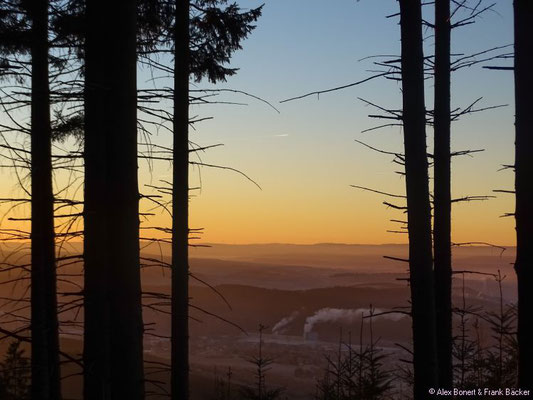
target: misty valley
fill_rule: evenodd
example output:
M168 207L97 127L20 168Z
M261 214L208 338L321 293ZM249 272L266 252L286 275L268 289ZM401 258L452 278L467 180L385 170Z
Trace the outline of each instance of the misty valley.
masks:
M328 368L328 357L338 357L340 343L342 355L347 353L347 344L359 349L370 344L370 324L375 345L386 358L384 364L385 370L396 370L409 355L408 350L411 346L411 320L405 312L409 304L409 288L405 281L407 272L403 263L383 258L383 256L404 257L407 251L406 245L240 245L214 245L193 250L190 261L191 271L200 281L192 279L190 288L191 304L208 313L192 309L190 326L191 385L192 399L215 399L219 390L218 382L226 382L230 373L234 396L243 387L254 381L255 367L250 361L257 353L259 342L259 324L265 326L261 339L263 344L262 351L272 362L265 377L268 388L283 388L283 393L290 399L310 399L316 395L318 385ZM515 281L510 264L514 256L514 247L505 250L483 247L456 248L454 261L458 269L472 272L454 277L454 305L479 311L481 326L476 333L474 315L466 328L471 340L478 334L483 335L483 346L492 346L491 327L483 318L482 312L497 312L502 300L506 306L516 302ZM158 311L158 302L150 293L170 293L168 270L156 265L145 265L141 274L145 292L143 316L146 326L144 344L147 371L154 371L153 375L160 385L169 386L168 375L158 372L157 363L167 363L170 357L170 317ZM61 313L62 328L60 335L63 347L73 355L81 353L83 329L77 327L84 319L76 310ZM70 284L59 284L59 291L68 292L81 283L80 264L61 267L62 274L69 276ZM70 399L81 395L81 378L69 379L65 392ZM402 378L391 391L395 398L409 397L408 378ZM144 256L150 260L168 259L168 249L151 253L157 249L153 245L147 247ZM507 276L502 283L503 300L499 297L499 286L494 276L474 274L476 272L497 274L499 270ZM7 292L4 285L2 297L22 289L15 286ZM460 313L455 313L454 326L461 327ZM73 372L67 368L63 373L67 376ZM215 291L201 282L214 286Z

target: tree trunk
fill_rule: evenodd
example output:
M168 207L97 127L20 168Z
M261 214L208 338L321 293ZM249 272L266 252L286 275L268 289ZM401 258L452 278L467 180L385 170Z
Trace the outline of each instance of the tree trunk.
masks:
M436 0L435 5L435 83L434 116L434 246L435 268L435 296L439 387L451 389L453 383L452 354L452 270L451 247L451 171L450 128L451 122L450 111L450 38L451 34L450 13L450 0Z
M32 60L31 129L31 280L32 388L31 393L33 399L55 400L61 398L60 381L58 324L57 309L53 187L52 180L51 139L48 56L48 0L32 1L30 8L32 23L32 35L31 54Z
M84 113L84 167L84 318L84 400L110 399L110 343L109 339L110 309L108 289L108 262L106 252L107 231L106 210L108 198L102 195L106 187L106 161L105 106L103 99L108 69L106 56L104 57L101 46L106 41L106 33L98 22L104 5L102 1L86 1L86 27L84 47L85 62Z
M406 189L408 213L409 257L413 334L414 370L414 389L415 399L427 399L429 388L435 387L437 382L435 312L435 307L432 256L431 219L429 193L427 151L426 146L423 60L422 37L421 10L421 0L400 0L401 25L403 118L405 155Z
M90 202L86 206L85 219L89 222L86 240L86 278L89 278L86 304L90 304L90 321L86 319L86 333L96 335L87 339L85 354L92 362L92 369L86 373L85 393L97 396L91 398L140 400L144 398L143 351L143 335L139 251L139 196L137 170L137 101L136 78L136 2L125 0L110 2L103 0L87 1L87 30L92 39L86 44L91 51L85 55L91 81L86 91L87 109L88 137L92 136L92 142L86 145L85 165L89 180L85 187L85 196ZM89 380L93 378L97 385L94 391ZM90 349L97 349L96 355L90 355Z
M189 103L189 0L176 0L175 29L174 94L174 135L173 155L172 234L172 286L171 363L172 367L171 392L173 400L185 400L189 398L188 299L188 278L189 274L188 257L188 196L189 192L188 171L189 152L188 141Z
M141 295L139 249L139 203L137 149L137 97L136 74L136 2L128 0L112 2L105 2L103 9L105 29L110 33L101 47L106 47L107 77L105 88L106 119L105 132L106 136L107 184L106 193L108 197L107 214L108 229L107 252L109 259L109 296L111 317L110 322L110 341L111 399L139 400L144 398L143 349L143 329Z
M531 150L533 146L533 77L531 73L531 66L533 62L533 28L531 22L533 18L533 3L529 0L514 0L515 34L515 102L516 112L515 127L516 131L515 150L515 171L516 209L515 213L517 238L517 255L515 265L518 284L518 334L519 356L519 387L526 389L533 389L533 250L532 244L533 240L532 230L533 224L533 161L531 157Z

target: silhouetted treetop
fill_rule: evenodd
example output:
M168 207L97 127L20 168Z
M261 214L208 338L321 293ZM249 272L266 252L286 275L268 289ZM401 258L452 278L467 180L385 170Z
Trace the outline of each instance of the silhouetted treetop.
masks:
M261 15L263 6L248 10L244 10L235 3L230 3L226 0L196 0L190 2L190 72L197 82L206 77L210 82L226 81L227 77L235 74L238 69L227 66L233 53L242 48L241 42L256 28L255 23ZM137 38L138 48L141 55L164 51L174 52L173 36L175 19L175 2L171 1L138 0ZM83 28L84 0L70 0L63 5L64 12L60 13L51 22L59 41L79 44L83 37Z
M247 11L242 11L235 2L227 6L226 0L199 0L190 4L194 14L191 18L190 36L191 44L191 66L190 71L197 82L206 76L212 82L225 81L227 77L235 74L238 69L225 67L233 52L242 48L241 43L255 27L254 23L261 15L263 6Z
M227 77L235 74L238 69L227 67L233 52L242 48L241 43L253 30L257 26L253 25L261 15L263 6L248 10L243 10L235 3L230 3L226 0L196 0L190 2L190 66L189 70L197 82L206 77L211 82L225 81ZM154 51L156 46L170 47L170 52L174 52L173 38L175 27L175 2L154 2L142 0L139 3L139 20L140 44L143 51Z

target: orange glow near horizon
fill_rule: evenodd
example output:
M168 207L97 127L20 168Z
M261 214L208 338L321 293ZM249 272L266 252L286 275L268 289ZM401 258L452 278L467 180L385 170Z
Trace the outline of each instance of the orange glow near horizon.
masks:
M405 215L400 211L388 208L382 202L387 199L382 196L350 187L350 185L371 182L368 187L395 193L404 193L403 180L391 172L383 171L383 160L369 158L363 153L351 167L335 168L338 172L331 174L331 169L321 167L321 161L309 154L301 157L299 166L290 165L292 161L278 160L277 165L270 165L258 155L255 164L249 164L247 172L262 186L260 190L241 176L227 171L202 169L201 190L191 191L190 212L190 228L205 228L196 243L255 244L268 243L294 243L298 244L337 243L366 244L407 243L407 235L387 232L391 230L399 230L399 225L389 220L405 220ZM457 242L489 242L494 244L511 246L515 245L514 217L501 218L501 214L510 213L514 210L514 199L512 195L503 195L491 200L458 204L453 207L453 230L452 241ZM454 182L457 198L466 194L487 193L491 187L509 187L512 183L510 175L494 182L481 182L470 175L457 177ZM141 200L141 211L156 213L147 219L141 218L141 226L171 226L170 218L166 212L153 209L153 203ZM2 229L17 229L29 232L30 226L29 221L9 221L7 217L29 218L29 206L20 206L2 220ZM149 191L145 184L168 178L168 166L156 166L149 175L146 168L141 162L140 188L145 194ZM1 174L0 182L5 189L2 197L23 197L11 177ZM169 238L167 234L151 230L140 230L143 237ZM370 165L369 170L379 171L357 177L358 162ZM191 170L191 186L199 186L198 171ZM67 182L65 177L57 177L56 185L59 189ZM82 230L83 222L81 218L75 230ZM8 206L2 205L2 213L7 212ZM76 196L80 197L83 192L78 188ZM224 165L225 159L213 161ZM69 213L66 209L58 213Z
M339 179L322 181L320 190L314 190L311 180L287 176L285 180L265 179L261 191L239 177L224 172L203 170L203 189L190 199L190 228L205 228L200 240L194 242L238 244L283 243L312 244L323 243L381 244L386 243L407 243L407 235L387 232L389 230L399 230L399 225L389 221L393 219L405 219L405 214L382 205L383 197L349 187L350 178L346 176L346 184ZM486 242L510 246L515 245L514 218L500 218L501 214L514 210L513 196L482 201L454 205L453 220L453 242ZM403 181L396 178L390 181L386 179L375 179L375 184L382 188L389 182L392 191L402 193ZM170 226L170 220L163 215L158 215L152 221Z

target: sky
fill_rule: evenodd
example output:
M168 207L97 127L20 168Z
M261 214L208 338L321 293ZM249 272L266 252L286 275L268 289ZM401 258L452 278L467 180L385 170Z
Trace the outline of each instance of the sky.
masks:
M400 33L397 17L386 17L399 11L395 0L267 0L256 28L233 58L231 66L239 68L238 74L215 87L242 90L266 100L278 109L279 113L261 101L238 94L220 96L220 100L244 103L248 105L217 104L191 107L191 115L214 118L198 124L190 139L199 145L224 144L199 155L203 162L236 168L258 183L261 189L236 172L211 168L191 168L191 186L201 186L190 200L190 223L192 228L204 228L202 242L231 243L313 243L332 242L374 244L407 242L407 235L386 232L398 228L390 219L404 219L402 214L383 205L384 196L355 189L349 185L360 185L383 191L404 194L404 183L390 157L372 151L357 143L356 139L388 151L402 152L403 140L400 126L362 133L381 122L367 116L377 111L357 99L362 98L385 107L401 108L401 92L398 82L378 79L344 90L285 103L280 100L357 81L373 74L375 55L400 55ZM493 189L512 189L514 176L510 171L499 171L502 164L512 164L514 136L513 78L511 72L487 70L474 66L454 73L452 89L452 107L465 107L481 96L480 107L504 104L509 106L467 116L453 125L452 150L486 149L474 156L453 159L453 197L469 195L492 195ZM499 217L514 210L512 195L498 194L497 199L455 205L453 212L453 242L484 241L506 245L514 245L514 219ZM512 1L497 1L494 10L482 15L475 23L453 31L452 51L457 54L469 54L493 47L512 44ZM140 177L141 187L172 176L167 162L156 163L151 171L141 162ZM152 142L167 145L171 143L169 133L161 131L152 133ZM432 31L425 29L425 51L428 56L433 50ZM169 224L168 216L158 212L148 224ZM428 79L426 89L427 108L432 108L432 82ZM150 72L140 69L139 78L142 84L150 85ZM253 7L262 3L252 0L238 2L243 7ZM213 88L209 83L193 83L191 88ZM426 6L425 18L432 21L431 6ZM431 149L432 132L428 129L428 144Z
M388 192L404 193L404 184L389 156L376 153L356 143L354 139L391 151L401 151L403 146L402 130L398 127L364 133L360 132L380 123L366 116L376 111L364 105L358 97L386 107L401 108L400 86L393 81L377 80L346 90L280 104L280 100L314 91L354 82L369 76L374 59L358 61L369 56L383 54L398 54L400 45L398 19L385 17L398 11L397 1L388 0L334 0L273 0L267 1L256 29L232 60L232 65L241 69L238 74L220 87L244 90L268 100L280 110L279 114L260 102L237 96L230 97L235 101L246 101L248 106L198 106L191 113L215 117L197 128L190 136L200 144L225 143L224 147L213 149L202 156L204 161L238 168L261 185L262 191L237 174L226 171L205 169L201 170L202 190L190 202L192 227L205 227L204 242L257 243L279 242L302 243L332 242L353 243L403 243L407 235L387 233L397 228L389 219L403 219L401 213L383 206L383 196L354 189L349 185L360 185ZM486 149L474 157L455 158L453 166L453 196L492 195L492 189L512 189L514 175L508 171L498 171L502 164L511 164L513 160L513 81L511 72L490 71L476 66L456 73L453 78L453 107L465 107L479 97L483 97L480 106L510 104L506 107L468 116L453 125L453 150ZM499 216L514 209L512 195L503 194L489 201L465 203L453 207L453 241L485 241L509 245L514 244L514 220ZM512 2L498 1L493 12L485 13L476 23L456 30L452 35L454 53L470 54L496 46L512 44ZM426 54L433 52L431 31L426 30ZM427 107L432 108L432 81L427 81ZM432 20L431 11L427 6L426 19ZM198 174L193 171L191 179L198 183ZM432 132L428 129L428 145L432 139ZM241 2L251 7L259 2Z

